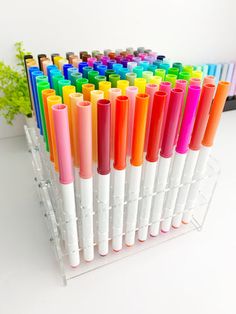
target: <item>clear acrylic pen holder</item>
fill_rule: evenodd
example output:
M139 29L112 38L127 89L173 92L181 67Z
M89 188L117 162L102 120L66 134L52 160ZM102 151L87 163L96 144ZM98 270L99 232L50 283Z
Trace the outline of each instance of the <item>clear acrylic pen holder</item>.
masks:
M97 244L94 243L94 260L90 262L83 261L83 254L80 254L81 258L79 266L75 268L70 267L68 260L68 254L65 247L65 221L63 211L63 207L58 179L57 175L54 170L49 158L49 154L45 151L42 136L39 135L36 127L30 127L25 126L25 131L29 149L32 156L32 162L34 174L34 180L43 212L49 232L49 239L59 265L59 270L64 284L66 285L68 281L81 275L147 249L186 233L195 230L201 230L205 221L215 189L219 172L219 168L215 159L210 157L205 175L200 181L198 195L196 203L192 211L191 221L187 224L183 224L177 229L172 229L167 233L161 233L155 237L148 236L147 240L143 242L139 242L136 237L135 244L131 247L127 247L124 243L122 249L118 252L113 252L111 245L111 241L109 241L109 253L105 256L100 256L97 251ZM94 201L94 237L96 243L97 236L97 216L96 201ZM81 227L81 222L80 215L78 212L77 217L78 232L80 239ZM94 191L96 195L96 177L93 182L95 186ZM124 207L124 218L127 204L125 200ZM82 248L81 240L79 240L79 247ZM170 189L165 189L165 193L169 190ZM143 199L140 196L139 202ZM96 196L94 194L94 200L96 200ZM111 223L111 214L110 216L110 225ZM111 213L112 207L109 208ZM195 183L192 180L191 184ZM178 188L182 187L179 184ZM136 228L136 235L138 230ZM123 232L123 239L125 235Z

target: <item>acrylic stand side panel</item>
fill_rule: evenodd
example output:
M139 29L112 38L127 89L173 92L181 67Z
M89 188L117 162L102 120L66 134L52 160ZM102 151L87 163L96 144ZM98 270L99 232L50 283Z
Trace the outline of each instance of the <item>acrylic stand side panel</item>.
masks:
M209 208L216 184L219 172L218 165L212 157L209 162L206 175L201 181L201 187L199 191L198 200L191 222L185 225L182 224L180 228L176 229L171 229L167 234L160 234L156 237L150 237L144 242L140 242L136 239L135 245L131 247L126 247L125 244L120 252L114 252L111 247L111 240L110 244L108 256L100 256L97 252L97 246L94 242L95 250L95 256L94 261L87 263L81 257L81 264L76 268L71 268L68 264L68 258L65 246L65 233L64 229L65 225L61 198L56 176L48 157L44 149L41 136L37 134L36 128L30 128L25 127L25 130L30 152L32 153L32 162L34 170L36 186L39 192L40 201L43 205L43 213L47 223L50 239L52 245L59 264L60 271L64 284L69 280L96 269L147 249L184 234L193 230L201 230L203 225ZM95 226L96 224L97 214L95 206L94 216ZM94 229L94 238L96 242L96 227ZM80 230L80 220L78 215L78 226ZM139 202L142 200L139 197ZM81 253L84 250L80 249ZM126 209L126 202L124 208ZM109 209L111 213L112 208Z

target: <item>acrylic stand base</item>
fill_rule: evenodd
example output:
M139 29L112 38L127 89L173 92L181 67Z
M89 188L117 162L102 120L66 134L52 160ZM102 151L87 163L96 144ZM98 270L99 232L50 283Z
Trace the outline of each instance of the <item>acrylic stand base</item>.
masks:
M48 229L50 242L58 262L61 276L65 285L68 281L81 275L147 249L194 230L200 231L205 221L206 217L216 185L219 170L217 162L211 157L208 164L206 175L202 178L197 203L194 209L192 218L190 224L183 224L177 229L171 229L170 232L164 234L160 233L157 237L150 237L144 242L140 242L136 239L135 244L131 247L123 246L122 250L118 252L114 252L111 247L111 240L108 256L101 256L97 253L96 244L94 242L95 250L95 259L91 262L85 262L81 257L81 264L76 268L70 267L68 263L68 255L65 248L64 237L64 224L62 212L62 202L60 197L60 193L58 189L57 178L50 162L48 153L45 152L42 138L38 133L37 127L29 127L25 126L25 131L29 149L32 155L32 161L34 173L34 181L39 194L39 198ZM96 221L96 210L95 208L94 221ZM80 230L79 223L80 220L78 216L78 226ZM96 233L94 237L96 240Z

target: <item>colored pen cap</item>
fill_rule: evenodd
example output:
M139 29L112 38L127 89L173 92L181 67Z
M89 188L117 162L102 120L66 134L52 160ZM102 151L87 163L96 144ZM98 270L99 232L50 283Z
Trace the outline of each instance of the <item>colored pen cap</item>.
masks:
M164 69L156 69L155 71L155 75L158 76L159 76L163 79L161 80L164 81L166 73L166 70Z
M64 86L71 85L71 82L68 80L63 79L58 81L58 86L59 94L62 98L63 100L63 91L62 89Z
M111 59L109 57L105 55L105 56L102 57L101 60L103 64L107 66L107 62Z
M91 91L95 89L95 85L93 84L87 83L89 84L83 84L82 87L82 91L84 98L85 101L90 101L90 95Z
M102 64L97 67L97 71L99 72L99 75L103 75L104 76L107 69L107 66Z
M94 79L95 89L99 89L99 82L104 81L106 81L106 76L105 76L98 75L94 77Z
M111 83L112 88L116 88L117 86L117 81L120 80L120 75L116 74L110 74L109 76L109 80Z
M201 86L201 79L197 78L192 78L194 77L190 78L189 85L190 86Z
M55 134L55 130L54 126L52 109L53 105L60 104L62 100L63 99L59 96L50 96L48 97L47 98L48 112L49 118L50 130L52 142L52 146L54 159L54 166L56 171L58 172L59 169L58 160L57 148Z
M128 62L127 67L129 70L129 72L132 72L133 68L137 66L137 62L131 61L132 62Z
M129 82L129 85L132 86L134 86L135 79L137 78L137 74L133 72L130 72L126 73L126 80L130 81Z
M137 74L137 78L142 78L142 73L144 69L142 66L137 66L133 68L133 72Z
M68 79L68 70L69 68L73 68L74 67L70 64L64 64L63 67L63 72L65 79Z
M83 68L88 66L88 63L86 62L80 62L78 66L79 72L83 74Z
M82 69L83 73L83 78L87 78L88 80L88 73L91 71L93 71L93 67L87 66L83 67L83 71Z
M172 74L177 76L178 78L179 70L177 67L173 67L168 69L168 74Z
M168 71L168 70L170 67L171 66L167 63L160 63L159 68L162 69L164 69L167 73Z
M109 99L109 90L111 87L111 82L107 81L100 81L99 84L99 90L102 90L104 93L104 97L105 99Z
M95 84L95 77L99 75L99 72L97 71L91 70L93 71L89 71L88 73L88 77L89 83L96 85Z
M102 64L102 62L100 61L96 61L93 63L93 67L95 71L98 71L98 66L101 66Z
M179 70L179 72L181 72L183 68L182 63L178 62L174 62L176 63L173 63L172 67L174 68L178 68Z
M164 114L164 110L167 97L167 93L162 91L156 91L154 95L150 123L150 130L148 140L146 159L150 162L156 162L158 159L159 152L161 143L161 133Z
M204 78L203 85L208 84L215 84L215 76L205 76Z
M71 150L70 139L69 128L68 117L67 106L63 104L57 104L52 107L53 119L55 134L57 150L59 167L59 177L60 183L65 184L69 184L73 182L72 160L71 155Z
M151 63L148 67L148 71L150 71L154 74L152 75L155 75L155 71L157 68L157 66L152 64Z
M84 84L88 84L88 79L84 78L78 78L76 81L76 92L82 93L82 87Z
M194 70L192 73L191 77L193 78L197 78L201 80L202 80L203 74L203 72L199 70Z
M99 174L104 175L106 175L110 173L110 136L111 112L111 108L110 101L105 99L102 99L98 101L97 106L97 127L98 145L97 150L98 148L98 166L97 170Z
M132 150L130 162L133 166L141 166L142 164L143 158L144 142L145 140L146 122L148 110L149 96L150 95L142 93L138 93L136 97L134 118L133 131Z
M165 106L168 106L170 96L171 88L171 83L166 81L163 82L162 81L159 87L159 90L162 91L166 92L167 94L167 98L166 103L167 105Z
M120 68L119 71L120 78L121 80L125 80L126 78L126 73L130 72L129 71L128 68L122 67L124 68Z
M93 67L94 62L98 61L97 60L96 58L92 57L91 57L87 59L88 66Z
M68 79L71 80L71 77L72 73L78 73L80 75L82 74L78 72L78 69L72 66L73 67L68 68L67 71L68 75Z
M171 84L171 88L174 88L175 87L176 79L177 81L177 76L173 74L167 74L165 77L165 81L172 83Z
M198 106L196 117L189 147L192 150L199 150L201 147L201 142L203 138L207 123L209 115L210 109L215 91L215 85L211 84L204 84L202 88L201 94Z
M120 89L123 96L127 95L126 94L126 89L129 85L129 81L127 80L121 80L117 81L117 88L118 88Z
M183 71L186 72L188 72L190 75L191 77L193 70L194 72L194 67L191 65L186 65L183 67Z
M77 116L78 120L78 141L79 149L80 169L80 175L83 179L87 179L92 177L92 112L91 103L87 101L82 101L77 104L77 108L78 112Z
M190 139L194 123L195 115L196 112L199 99L201 90L200 86L189 86L188 91L185 108L183 117L181 125L180 131L176 148L176 152L183 154L187 152L189 147Z
M76 86L76 83L77 79L82 78L82 74L79 72L72 72L70 76L70 73L69 75L71 82L72 85Z
M108 61L107 64L108 69L113 69L113 64L116 63L116 62L117 61L112 59Z
M154 75L154 76L151 77L149 83L151 84L155 84L159 86L162 81L162 77Z
M126 96L127 96L129 100L129 104L128 123L128 136L127 151L127 155L130 156L131 156L132 145L133 131L134 118L135 106L136 96L138 93L138 88L134 86L128 86L126 90Z
M149 83L152 76L153 76L153 72L151 71L143 71L142 75L143 77L146 81L146 83Z
M182 98L184 94L183 90L175 88L171 90L168 109L163 137L161 146L161 150L160 155L165 158L170 158L173 152L175 138L178 125L182 102Z
M190 80L191 74L190 73L186 71L183 71L179 73L179 77L177 78L185 80L188 82Z
M230 84L229 82L221 81L218 84L215 96L211 107L210 114L206 129L202 143L205 146L209 147L213 145L214 139L220 119L220 117L224 107L226 99L228 95Z
M179 79L175 81L177 82L176 83L175 88L182 89L184 92L185 93L187 85L187 81L186 80Z
M128 97L126 96L119 96L116 98L115 111L115 122L114 155L114 168L118 170L122 170L125 169L126 165L127 142L128 122L128 116L129 104Z
M146 129L145 140L144 151L148 150L147 149L149 135L150 129L150 124L152 111L154 95L158 89L158 85L154 84L152 84L148 83L146 86L146 94L150 95L149 96L148 115L147 113Z
M109 76L112 74L115 74L115 71L112 69L107 69L105 73L107 80L109 80Z
M138 93L145 93L146 84L146 80L143 78L136 78L134 82L134 84L137 88L138 86Z

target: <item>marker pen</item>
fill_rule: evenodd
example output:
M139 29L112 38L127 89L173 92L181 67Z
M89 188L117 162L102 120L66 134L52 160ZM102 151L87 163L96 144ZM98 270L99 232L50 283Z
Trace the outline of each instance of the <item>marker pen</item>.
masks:
M215 91L215 85L211 84L204 84L202 88L201 94L199 102L195 121L188 152L185 163L182 175L181 183L184 185L179 188L179 190L176 201L174 213L175 214L172 220L172 226L177 229L180 226L188 194L191 182L193 175L202 141L206 127L209 115L210 108L212 103L213 96Z
M153 77L153 72L151 71L143 71L142 75L143 77L146 81L146 83L149 83L151 78Z
M106 81L106 76L97 75L96 77L95 75L94 82L96 91L97 90L99 89L99 82L104 81Z
M117 86L117 81L120 80L120 75L116 74L110 74L109 76L109 80L111 83L112 88L116 88Z
M69 85L65 85L67 86L63 86L62 91L63 96L64 104L67 105L68 117L70 135L71 151L72 156L74 159L74 141L72 129L72 119L71 104L69 95L76 92L75 87L76 86Z
M134 66L135 68L137 66L137 62L131 61L132 62L128 62L127 67L130 73L131 71L132 73Z
M52 146L54 159L54 167L56 172L58 172L59 171L58 156L56 142L55 131L53 119L53 115L52 108L54 105L61 104L62 100L60 96L49 96L47 99L48 110L50 129L52 142Z
M68 60L64 58L61 58L58 62L58 68L63 74L64 76L64 68L63 70L64 65L67 65L68 64Z
M214 77L216 69L216 64L208 64L208 75L213 75Z
M99 90L102 90L104 93L104 97L105 99L109 99L109 91L111 87L111 82L107 81L103 81L99 82Z
M58 83L59 96L63 97L62 98L62 101L64 101L63 96L63 87L66 86L71 85L71 81L63 79L61 80L59 80Z
M72 167L71 152L69 130L67 109L66 105L61 104L57 104L52 107L53 119L55 130L55 136L58 156L59 166L59 178L62 195L64 215L65 215L66 245L67 250L69 257L69 262L72 267L76 267L80 262L78 240L76 217L75 201L74 190Z
M129 71L128 68L121 68L120 70L119 68L119 73L118 74L120 75L120 79L123 80L127 79L126 78L126 74L130 72Z
M143 67L141 66L137 66L133 68L133 73L136 73L137 77L138 78L142 78Z
M80 76L81 78L81 73L78 72L78 69L72 66L73 67L69 67L67 70L68 78L71 82L72 80L71 79L72 73L78 73Z
M132 150L130 162L129 184L128 187L127 210L127 214L125 230L125 242L127 246L131 246L134 244L138 209L139 198L140 184L142 171L143 155L144 143L145 139L146 121L148 110L149 95L145 94L137 94L136 98L135 107L134 124L133 131Z
M118 96L116 99L115 124L114 152L114 157L113 184L113 201L112 224L112 247L114 251L118 251L122 249L123 226L124 199L125 193L125 185L126 163L127 143L128 121L128 117L129 101L127 96Z
M191 79L190 77L189 86L201 86L201 79L192 77Z
M53 88L55 91L57 96L58 95L59 97L59 90L58 83L59 81L64 79L64 76L61 74L57 74L52 77L52 82Z
M88 63L86 62L80 62L78 66L78 69L81 74L83 74L83 68L88 66Z
M54 65L55 63L55 62L54 58L60 55L58 54L60 53L55 53L51 54L51 58Z
M230 63L228 69L227 76L226 77L226 81L231 83L234 69L234 65L235 67L234 63Z
M181 112L182 98L184 93L182 89L175 89L177 88L171 90L169 103L163 138L161 140L161 148L159 161L154 190L157 194L153 197L152 204L151 216L150 223L151 221L150 232L150 236L156 236L159 234L160 222L164 202L165 192L169 171L170 166L174 147L174 143L179 120L180 110ZM163 122L164 124L164 117Z
M148 67L148 71L150 71L154 74L152 75L155 75L155 71L157 68L157 66L152 64L151 63Z
M160 76L162 79L163 82L165 79L166 72L165 69L156 69L155 72L155 76Z
M95 84L95 77L99 75L99 72L97 71L91 70L93 71L89 71L88 73L88 77L89 83L96 85Z
M150 82L148 83L152 84L156 84L158 86L158 90L161 82L162 82L162 78L159 76L154 75L154 77L153 75L150 79Z
M88 79L84 78L78 78L76 81L76 90L77 92L82 93L82 85L87 84L88 84Z
M47 98L50 96L55 96L55 90L53 89L46 89L42 91L43 104L44 108L45 119L47 132L49 148L50 157L50 161L53 162L54 162L53 148L52 143L52 138L50 124L48 108Z
M91 57L87 59L88 65L88 66L93 67L94 63L98 60L96 58L92 57Z
M185 210L182 221L184 223L189 223L191 219L192 215L193 208L194 208L198 193L201 182L200 179L204 176L207 165L208 159L213 145L214 139L220 120L221 114L223 110L230 86L230 82L220 81L218 84L215 96L210 111L209 119L208 120L205 133L202 142L202 146L200 150L196 165L194 172L193 178L197 182L192 183L189 191L186 203Z
M179 73L179 77L177 78L185 80L188 82L189 82L191 75L189 72L183 71Z
M92 115L92 151L93 161L97 161L97 104L100 99L104 99L104 92L100 90L95 90L91 91L90 95Z
M80 178L80 200L81 216L82 228L83 248L83 252L85 261L92 261L94 258L93 231L93 189L92 166L92 112L91 103L87 101L76 101L77 110L76 120L77 120L79 156L80 164L79 172Z
M98 66L102 65L102 62L100 61L95 61L93 64L93 66L94 70L100 72L98 70ZM100 74L99 73L99 75L100 75Z
M208 75L208 65L207 64L203 64L202 67L203 74L203 78L206 78L204 77Z
M164 110L164 114L162 127L161 136L161 142L162 142L164 134L165 127L166 123L167 116L169 105L170 96L171 92L171 83L169 82L164 81L163 83L162 81L159 87L159 90L167 93L167 97Z
M161 232L168 232L171 226L172 216L174 212L175 204L178 192L178 189L181 182L181 178L184 167L185 161L189 147L189 144L195 118L195 114L196 112L201 90L200 86L189 86L184 114L178 139L177 144L175 149L175 153L171 171L169 177L169 182L168 186L170 189L167 193L162 214L162 218L164 219L161 223Z
M141 191L142 198L140 211L138 223L138 238L140 241L144 241L147 239L148 227L150 215L152 201L152 197L155 179L158 158L161 141L161 133L164 114L164 109L167 97L167 93L162 91L156 91L154 95L151 117L150 126L150 130L148 140L147 152L144 165L143 180L143 185Z
M110 140L111 108L110 101L105 99L100 99L97 104L97 122L98 150L98 166L97 170L98 174L98 187L97 195L98 205L98 251L101 256L106 255L108 252L109 226L109 215L110 175Z
M53 62L57 67L58 69L59 67L59 61L63 59L65 59L59 55L57 57L56 55L53 59L54 61Z
M46 58L46 59L42 61L42 70L45 76L46 74L47 76L47 67L50 65L52 65L52 61L50 59Z
M71 85L75 86L76 88L76 81L81 78L82 78L82 74L78 72L72 72L71 75L69 73L70 78L69 80L71 81Z
M215 82L217 85L220 80L222 68L222 64L218 64L216 65L215 78Z
M147 149L148 141L149 137L150 127L151 119L153 104L154 95L157 90L158 90L158 86L154 84L147 84L146 87L146 92L149 96L148 114L147 115L146 126L145 139L144 150L146 153Z
M90 95L91 91L95 89L95 88L94 84L87 83L89 84L83 84L82 87L82 91L84 98L85 101L90 101Z
M117 88L121 90L122 95L125 96L126 94L126 90L129 85L129 81L127 80L120 80L118 81L117 82Z
M68 74L68 70L69 68L73 68L74 67L70 64L64 64L63 67L63 73L66 80L68 80L69 79Z
M137 74L133 72L129 72L127 73L126 74L126 80L130 81L129 82L129 86L134 86L135 79L137 78Z
M43 74L42 72L38 70L39 69L35 67L31 67L30 69L29 67L29 72L30 84L32 92L32 95L34 106L36 116L37 126L40 130L40 134L42 135L42 134L41 127L42 129L41 123L39 107L37 96L36 83L36 77L38 76L42 76Z
M127 149L127 155L130 156L131 156L132 149L133 131L134 120L135 106L136 96L138 93L138 88L134 86L128 86L126 90L126 96L127 96L129 100L128 125L128 130Z
M37 83L37 90L39 105L40 110L40 114L43 131L43 136L45 144L46 151L49 151L48 137L47 134L46 121L45 116L43 103L42 92L43 90L51 88L48 81L42 81Z
M105 65L100 65L97 67L97 71L99 72L99 75L105 76L105 73L107 69L107 66Z
M116 74L119 74L119 70L124 67L123 66L123 65L119 63L114 63L113 66L114 67L112 67Z
M111 155L111 159L114 159L114 143L115 125L115 114L116 98L121 95L121 90L118 88L111 88L109 91L110 108L111 112L111 126L110 124L111 131L111 135L110 142L111 140L110 146L111 150L110 155Z
M208 84L213 84L214 86L215 82L215 77L213 76L205 76L203 81L203 85Z
M234 97L234 94L236 93L234 93L236 85L236 64L234 67L234 71L233 71L231 83L230 87L229 96L230 98Z
M146 80L143 78L136 78L134 84L138 89L138 93L145 93L146 85Z
M226 63L222 65L222 70L220 80L222 81L226 81L227 74L229 65L230 64Z
M179 74L179 68L175 67L173 67L168 69L168 74L171 74L176 76L177 78Z
M203 76L203 72L199 70L194 70L192 73L191 79L192 78L196 78L200 80L201 83Z
M38 64L40 71L43 71L42 66L42 59L45 59L47 57L46 54L40 54L37 56L38 60Z
M187 72L190 74L190 78L192 75L192 71L193 73L194 67L191 65L185 65L183 68L183 72Z

